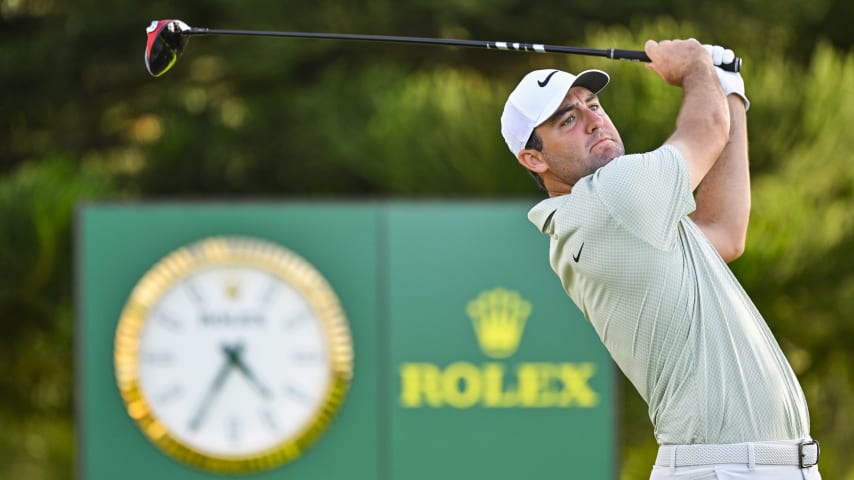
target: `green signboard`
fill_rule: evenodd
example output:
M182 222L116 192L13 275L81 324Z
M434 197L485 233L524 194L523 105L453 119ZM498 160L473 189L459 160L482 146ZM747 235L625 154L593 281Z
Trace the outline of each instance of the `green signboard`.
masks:
M79 477L83 479L202 479L228 477L312 479L415 480L424 479L615 478L615 398L613 365L592 328L564 293L547 260L548 240L526 220L529 202L344 202L236 204L85 205L78 212L78 385ZM348 326L347 340L328 340L345 354L317 347L311 332L331 332L318 292L330 290ZM338 361L350 364L352 376L346 393L324 385L316 372Z

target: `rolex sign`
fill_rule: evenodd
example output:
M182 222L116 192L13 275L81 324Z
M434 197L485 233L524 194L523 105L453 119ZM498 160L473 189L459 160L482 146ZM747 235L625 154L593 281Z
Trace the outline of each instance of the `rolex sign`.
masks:
M389 359L392 367L389 432L390 478L397 480L565 478L590 479L615 479L614 373L611 361L595 332L564 292L548 261L548 240L527 219L528 203L397 204L387 212L388 251Z
M548 261L549 241L526 218L535 200L496 202L337 202L94 204L82 206L78 219L77 389L79 396L77 477L84 480L213 479L246 477L255 480L425 480L616 479L615 369L593 328L564 292Z
M573 363L569 362L515 361L511 358L516 352L523 337L524 328L533 306L518 293L500 287L482 292L467 305L466 313L470 316L477 344L486 360L478 363L459 361L444 365L429 363L404 363L400 368L401 383L400 404L406 408L438 408L447 407L464 409L478 406L492 408L591 408L598 404L598 395L589 383L596 372L596 364L592 362Z

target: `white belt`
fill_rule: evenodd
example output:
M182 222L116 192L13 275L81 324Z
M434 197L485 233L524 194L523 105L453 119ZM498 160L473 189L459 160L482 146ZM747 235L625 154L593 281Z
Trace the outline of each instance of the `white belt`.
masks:
M702 465L726 464L767 465L791 465L803 468L817 465L820 454L819 442L813 440L796 443L767 442L713 445L700 444L692 445L680 445L660 446L655 465L665 467L697 466Z

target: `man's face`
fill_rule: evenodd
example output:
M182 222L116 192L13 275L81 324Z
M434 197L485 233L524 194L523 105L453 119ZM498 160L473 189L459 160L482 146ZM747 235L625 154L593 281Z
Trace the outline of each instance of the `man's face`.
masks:
M540 173L545 180L552 175L551 183L571 188L579 179L594 172L615 158L625 153L624 146L617 130L600 104L597 96L584 87L573 87L569 91L561 105L549 119L535 129L543 143L542 155L548 171Z

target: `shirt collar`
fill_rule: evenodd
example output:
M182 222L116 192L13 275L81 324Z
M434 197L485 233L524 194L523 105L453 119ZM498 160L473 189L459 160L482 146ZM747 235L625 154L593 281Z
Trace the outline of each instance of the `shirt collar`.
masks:
M528 213L528 219L544 233L551 235L555 232L552 220L553 216L556 211L566 200L567 195L560 195L562 196L548 198L540 202L531 209Z

